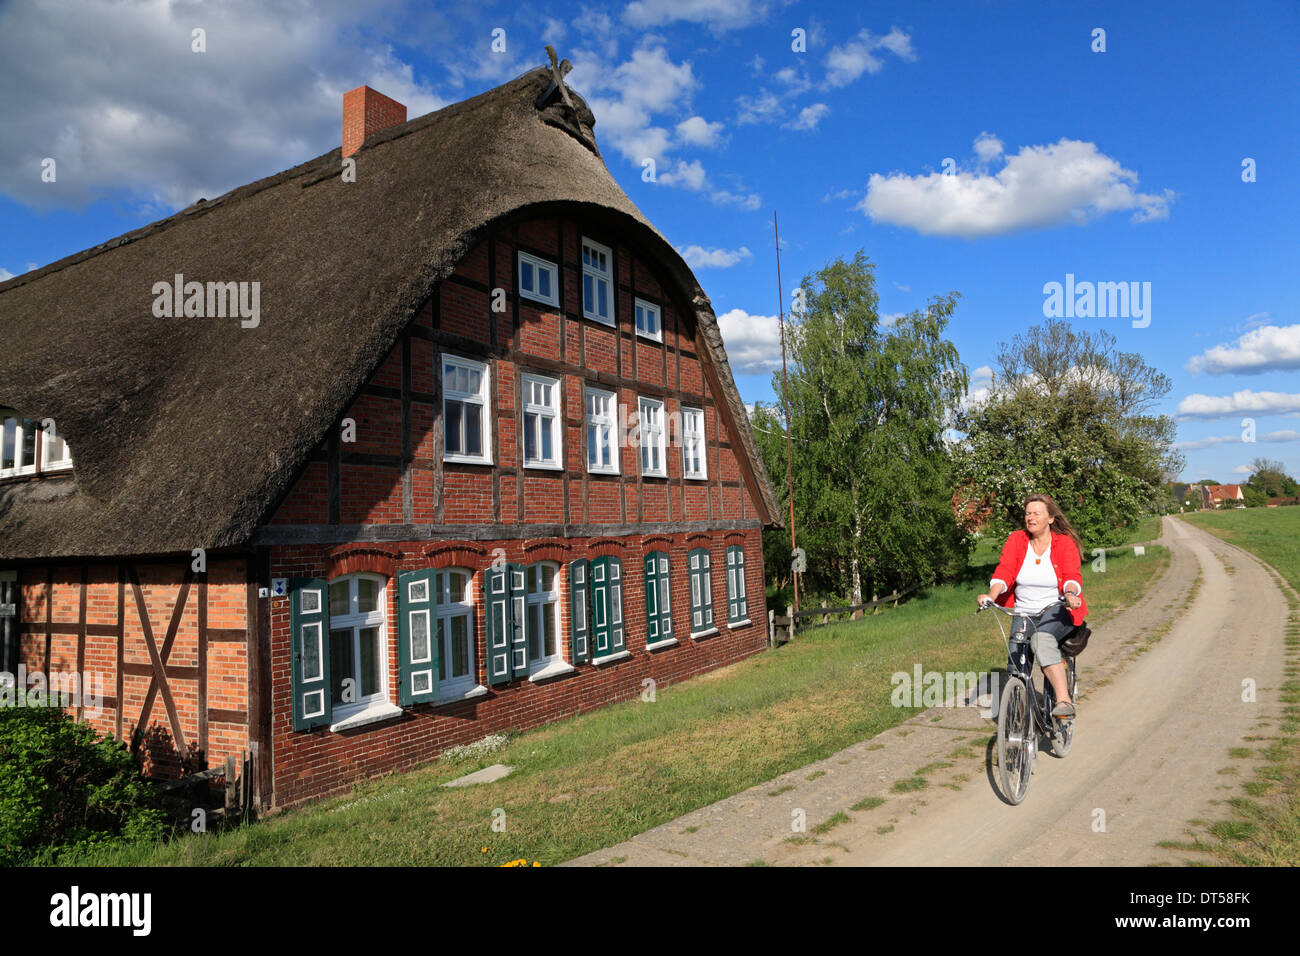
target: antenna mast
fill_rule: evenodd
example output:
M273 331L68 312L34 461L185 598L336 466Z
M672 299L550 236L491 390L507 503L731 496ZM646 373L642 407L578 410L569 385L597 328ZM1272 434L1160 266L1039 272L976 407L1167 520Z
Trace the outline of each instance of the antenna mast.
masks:
M784 301L780 267L779 248L779 230L776 213L774 209L774 232L776 244L776 253L779 305L779 319L782 356L782 401L785 420L785 429L787 441L787 477L790 512L790 525L793 569L793 555L797 549L792 474L792 447L790 429L790 417L788 399L788 378L786 368L786 347L784 321ZM799 572L792 570L794 609L797 613L799 607Z

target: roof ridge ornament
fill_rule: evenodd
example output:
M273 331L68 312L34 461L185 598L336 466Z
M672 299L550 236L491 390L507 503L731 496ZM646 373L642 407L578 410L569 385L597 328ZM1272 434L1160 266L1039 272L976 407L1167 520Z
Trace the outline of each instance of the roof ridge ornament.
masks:
M572 70L572 63L566 58L557 62L557 54L555 48L548 44L545 49L548 56L551 81L547 89L537 99L535 104L538 109L544 108L557 90L564 104L575 115L577 111L563 78Z

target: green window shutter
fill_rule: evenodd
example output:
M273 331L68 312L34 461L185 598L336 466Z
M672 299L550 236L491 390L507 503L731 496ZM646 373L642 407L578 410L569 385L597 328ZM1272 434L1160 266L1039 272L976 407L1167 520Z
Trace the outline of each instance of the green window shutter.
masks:
M588 582L589 568L589 560L582 558L570 562L569 569L571 632L571 645L573 664L587 663L591 660L589 586Z
M691 632L696 633L709 630L714 626L711 583L711 561L709 549L701 548L690 551L689 557L689 578L691 609Z
M608 558L599 557L590 560L590 599L591 615L590 622L593 644L593 657L598 658L610 655L610 628L608 569Z
M607 558L610 619L610 653L618 653L625 650L625 640L622 603L621 560L614 557Z
M743 547L734 545L727 548L728 621L733 623L747 619L747 603Z
M672 637L672 628L670 612L668 557L666 553L657 551L647 554L644 560L645 578L645 603L647 619L647 644L668 640Z
M441 579L432 569L422 569L397 576L398 596L399 675L400 680L399 703L404 707L437 700L440 646L437 634L437 609Z
M617 557L601 557L590 560L591 629L593 646L593 658L605 657L625 650L625 641L622 605L621 562Z
M507 566L490 566L484 574L487 612L487 658L486 667L488 683L493 686L509 683L512 677L511 654L511 607Z
M507 566L510 610L510 643L512 676L528 676L527 613L526 566L512 564Z
M329 623L327 582L321 579L293 579L290 589L291 628L291 681L293 697L293 727L295 731L309 730L332 723L332 700L328 646Z

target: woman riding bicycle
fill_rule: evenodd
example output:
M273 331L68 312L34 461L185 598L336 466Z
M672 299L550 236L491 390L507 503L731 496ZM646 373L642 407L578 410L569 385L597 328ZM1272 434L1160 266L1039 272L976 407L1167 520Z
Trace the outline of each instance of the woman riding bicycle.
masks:
M988 601L1036 614L1046 608L1034 631L1026 637L1031 618L1020 617L1014 622L1011 639L1030 642L1034 656L1054 690L1058 702L1052 711L1052 716L1069 719L1075 717L1075 708L1067 687L1065 667L1058 642L1083 622L1088 610L1081 596L1081 540L1051 496L1038 494L1027 497L1024 514L1025 530L1012 532L1006 540L988 592L977 599L978 606ZM1058 601L1062 592L1067 606L1048 607Z

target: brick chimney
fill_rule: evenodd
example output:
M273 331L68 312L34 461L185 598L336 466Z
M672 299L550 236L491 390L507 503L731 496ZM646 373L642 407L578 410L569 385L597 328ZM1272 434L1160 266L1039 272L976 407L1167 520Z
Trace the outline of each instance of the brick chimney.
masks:
M347 157L355 153L369 136L381 130L407 122L407 110L405 106L367 86L362 86L345 93L343 99L342 156Z

